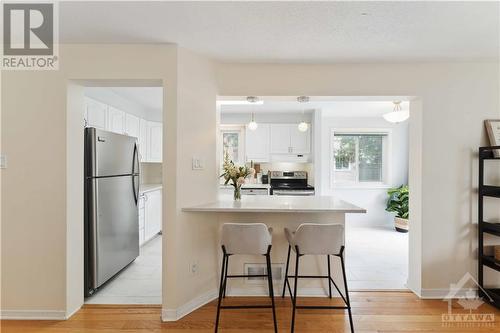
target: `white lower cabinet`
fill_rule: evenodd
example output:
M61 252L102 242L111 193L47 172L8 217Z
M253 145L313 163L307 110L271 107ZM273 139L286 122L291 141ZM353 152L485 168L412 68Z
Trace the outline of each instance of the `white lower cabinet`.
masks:
M161 232L162 220L162 189L145 192L141 197L139 203L139 229L140 245L146 242ZM143 207L141 211L141 199L143 203Z

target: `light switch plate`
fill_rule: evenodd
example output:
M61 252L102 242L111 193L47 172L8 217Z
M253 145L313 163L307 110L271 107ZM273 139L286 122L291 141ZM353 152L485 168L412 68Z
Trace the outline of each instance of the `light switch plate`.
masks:
M7 167L7 156L3 154L0 154L0 169L6 169Z
M193 157L192 160L192 170L203 170L204 168L204 160L200 158L196 157Z

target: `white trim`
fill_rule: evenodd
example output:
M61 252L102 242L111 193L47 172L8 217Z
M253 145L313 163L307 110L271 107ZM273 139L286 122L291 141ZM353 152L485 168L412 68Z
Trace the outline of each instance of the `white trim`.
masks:
M0 319L3 320L65 320L70 318L66 316L66 311L60 310L0 310Z
M178 309L162 309L162 315L161 319L165 322L172 321L176 321L196 310L201 307L210 302L218 297L218 293L216 289L209 291L177 308Z
M449 295L450 291L450 288L442 288L440 289L422 289L421 291L421 295L418 296L422 299L441 299L444 301L448 300L445 298ZM453 298L456 299L466 298L467 297L466 293L470 290L467 288L465 288L460 290L455 294L454 294ZM477 288L472 289L475 291L477 297Z
M67 311L65 317L65 319L69 319L70 318L80 310L83 305L83 304L71 311Z

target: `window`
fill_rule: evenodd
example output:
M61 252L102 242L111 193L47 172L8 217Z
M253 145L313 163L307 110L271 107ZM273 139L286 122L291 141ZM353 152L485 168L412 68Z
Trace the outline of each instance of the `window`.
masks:
M333 149L332 154L332 162L333 166L332 171L332 175L333 185L383 185L387 179L387 160L388 132L372 133L340 132L334 131L332 137L332 145Z

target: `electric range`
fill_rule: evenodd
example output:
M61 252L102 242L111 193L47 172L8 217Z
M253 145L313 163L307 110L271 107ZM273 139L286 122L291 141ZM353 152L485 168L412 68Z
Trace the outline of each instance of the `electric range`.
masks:
M270 171L270 182L271 188L270 193L271 195L302 196L310 196L315 194L314 186L308 185L308 179L307 172L303 171Z

